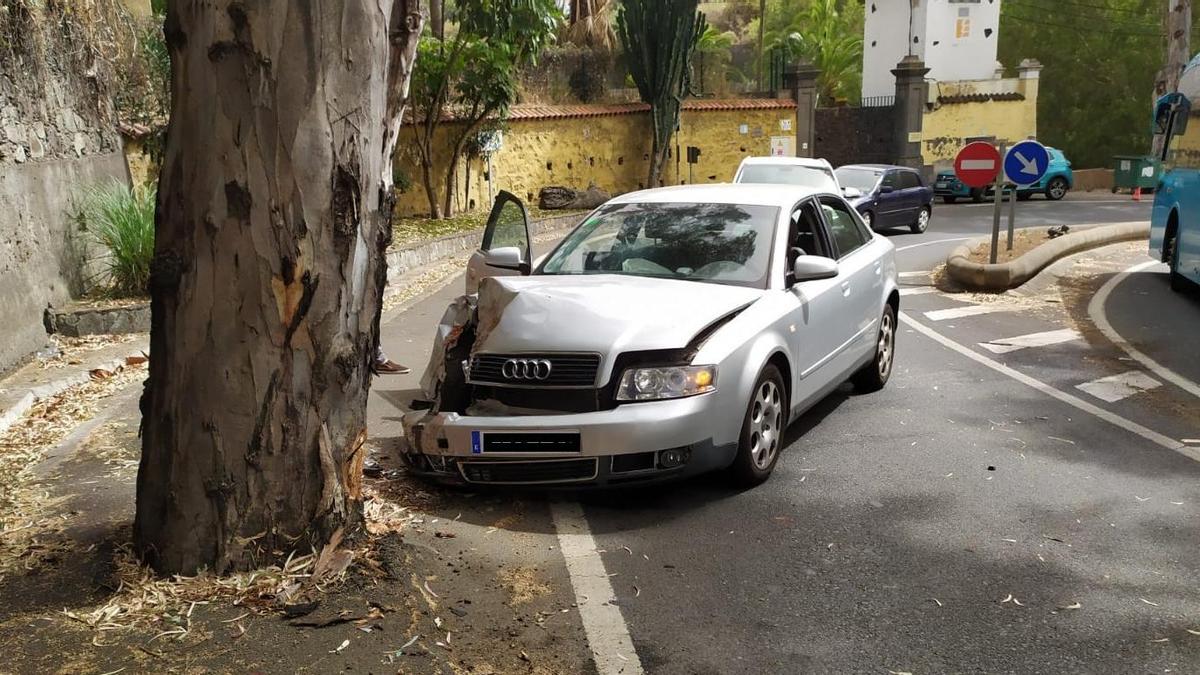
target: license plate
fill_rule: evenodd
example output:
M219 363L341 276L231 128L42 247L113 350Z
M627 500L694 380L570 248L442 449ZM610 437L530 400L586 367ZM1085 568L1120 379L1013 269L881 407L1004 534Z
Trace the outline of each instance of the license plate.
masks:
M940 182L936 183L936 188L945 188L949 185L948 184L944 182Z
M494 432L471 431L471 454L543 453L581 453L580 435L577 431L557 432L522 431L506 432Z

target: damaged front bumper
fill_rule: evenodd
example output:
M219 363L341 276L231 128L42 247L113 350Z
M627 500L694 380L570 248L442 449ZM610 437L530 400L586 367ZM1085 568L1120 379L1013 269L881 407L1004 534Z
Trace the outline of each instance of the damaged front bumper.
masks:
M685 477L729 466L736 452L736 444L714 444L713 420L721 418L711 409L719 399L708 394L683 399L625 404L611 410L573 414L518 416L486 416L415 411L405 416L406 460L414 471L432 478L472 484L562 486L642 484Z

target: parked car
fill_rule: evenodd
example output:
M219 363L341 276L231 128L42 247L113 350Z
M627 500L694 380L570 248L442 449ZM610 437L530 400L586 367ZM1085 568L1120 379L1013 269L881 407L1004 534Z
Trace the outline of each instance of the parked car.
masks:
M1047 146L1050 159L1047 171L1039 181L1030 185L1017 187L1017 199L1026 200L1039 193L1044 194L1049 200L1061 200L1073 186L1074 180L1070 162L1060 150ZM936 178L934 188L935 195L941 198L944 203L951 204L960 199L970 199L978 203L994 195L994 188L971 188L960 182L952 169L939 172ZM1006 196L1013 187L1007 184L1003 190Z
M788 423L848 379L867 392L883 388L892 373L899 297L893 244L871 232L842 197L829 190L793 186L705 185L654 189L622 195L596 209L551 252L531 267L527 217L521 201L505 192L497 199L476 258L477 294L468 293L451 304L437 330L431 360L421 383L426 399L403 416L406 461L419 474L438 479L481 484L564 485L618 485L653 482L719 469L746 486L767 480L782 452Z
M839 167L835 173L844 191L854 189L860 192L851 201L869 227L877 231L898 227L909 227L914 234L926 232L932 213L933 190L927 186L918 171L905 167L877 164L859 164Z
M733 183L776 184L802 186L837 192L841 189L832 166L826 159L814 158L776 156L746 157L740 164L733 179Z

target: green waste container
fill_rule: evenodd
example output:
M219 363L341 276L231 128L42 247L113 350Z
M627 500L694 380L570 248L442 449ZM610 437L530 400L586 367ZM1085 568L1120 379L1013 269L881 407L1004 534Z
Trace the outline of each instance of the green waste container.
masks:
M1162 173L1161 161L1152 156L1117 155L1113 157L1114 165L1114 177L1113 192L1123 189L1133 190L1137 188L1144 190L1153 190L1157 185Z

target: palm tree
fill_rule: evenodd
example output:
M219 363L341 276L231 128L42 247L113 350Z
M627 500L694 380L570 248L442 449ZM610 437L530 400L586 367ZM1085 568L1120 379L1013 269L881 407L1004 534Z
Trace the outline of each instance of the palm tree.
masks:
M609 52L614 50L617 44L617 38L613 23L617 0L571 0L569 22L563 34L564 40L573 44Z
M737 37L732 31L719 32L715 27L709 24L697 40L695 48L699 64L698 87L698 92L705 92L706 73L710 60L715 61L718 65L723 61L722 56L728 58L730 48L736 43Z
M779 49L790 59L803 58L809 61L821 71L817 82L819 95L830 100L853 100L860 94L863 45L860 19L852 13L861 10L857 3L846 3L845 10L840 10L838 0L813 0L806 10L796 14L784 29L769 36L767 43L770 49Z

